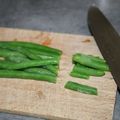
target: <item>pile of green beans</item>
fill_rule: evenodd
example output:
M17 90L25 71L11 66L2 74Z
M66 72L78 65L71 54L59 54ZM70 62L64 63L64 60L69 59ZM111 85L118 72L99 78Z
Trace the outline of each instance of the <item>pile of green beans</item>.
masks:
M45 81L55 83L58 75L59 65L60 59L62 52L62 51L57 49L48 47L34 43L30 42L16 41L0 41L0 77L3 78L15 78L28 79ZM104 59L90 55L87 55L78 53L74 55L72 59L74 66L70 74L73 77L88 79L89 79L90 76L101 76L105 75L105 71L109 71L109 68ZM92 87L90 86L84 85L70 81L68 81L65 85L64 87L68 89L76 91L87 94L95 95L99 94L97 92L97 88Z
M60 57L62 53L62 51L54 48L52 48L34 43L30 42L16 41L0 41L0 58L2 58L4 59L0 59L0 77L3 78L20 78L27 79L40 80L56 83L57 75L58 74Z
M72 61L73 61L74 66L70 74L73 77L81 78L85 79L89 79L90 76L95 76L99 77L105 75L105 71L109 71L109 68L105 60L95 56L82 54L80 53L76 53L78 54L73 55ZM97 88L85 85L80 84L75 82L69 81L65 84L64 88L65 87L67 89L68 89L79 92L86 94L94 95L98 95Z
M105 75L105 71L109 71L109 68L105 60L99 57L94 56L90 55L80 54L82 53L78 53L74 55L73 56L72 61L73 59L74 66L70 74L71 76L80 78L89 79L90 76L97 76L97 77Z

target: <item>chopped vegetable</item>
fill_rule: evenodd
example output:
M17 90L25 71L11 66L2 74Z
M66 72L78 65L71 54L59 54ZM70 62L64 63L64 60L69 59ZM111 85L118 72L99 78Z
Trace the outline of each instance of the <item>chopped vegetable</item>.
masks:
M105 72L100 70L95 69L87 67L88 66L84 66L78 63L76 64L75 64L72 71L76 72L74 73L82 74L90 76L101 76L105 75Z
M97 94L97 89L93 87L85 85L80 84L70 81L69 81L65 84L65 88L76 91L87 94L93 95L97 95L98 93Z
M71 73L69 74L73 77L77 77L87 79L90 77L88 76L101 76L105 75L105 71L109 71L109 68L105 60L99 57L94 56L90 55L80 54L82 53L76 53L78 54L74 54L72 59L74 66Z
M89 75L87 75L77 72L73 71L69 74L73 77L81 78L88 79L89 79Z
M105 61L100 58L89 55L86 55L78 53L79 54L75 54L73 57L73 61L74 61L82 65L83 65L93 68L104 71L109 71L109 67L108 66L105 62Z

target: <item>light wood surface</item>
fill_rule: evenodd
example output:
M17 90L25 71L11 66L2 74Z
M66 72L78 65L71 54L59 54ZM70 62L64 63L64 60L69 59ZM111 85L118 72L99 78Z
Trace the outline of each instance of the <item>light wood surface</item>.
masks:
M69 74L73 66L71 60L73 54L79 52L81 53L94 55L102 57L96 44L92 36L75 35L43 32L18 29L12 29L0 28L0 40L8 40L8 41L12 40L29 41L37 43L42 44L46 42L52 47L60 49L64 52L61 58L59 76L56 84L41 81L17 79L12 79L0 78L0 111L4 111L12 113L41 117L51 119L62 120L112 120L112 118L114 107L116 91L116 86L114 81L109 71L105 76L101 77L92 77L88 80L81 79L70 77ZM88 95L68 90L64 88L65 83L70 80L87 85L96 87L98 90L98 96Z

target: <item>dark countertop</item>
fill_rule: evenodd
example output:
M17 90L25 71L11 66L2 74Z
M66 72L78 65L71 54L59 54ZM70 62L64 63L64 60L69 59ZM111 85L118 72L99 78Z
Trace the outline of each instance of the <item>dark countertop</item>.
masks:
M37 30L50 31L63 33L80 34L90 35L90 33L88 29L86 18L87 18L87 11L90 5L94 5L93 4L97 6L101 9L111 22L117 31L120 33L120 26L119 28L120 20L120 0L70 0L0 0L0 27L4 27L21 28ZM16 115L4 113L0 113L0 120L42 120L42 119L30 117ZM113 120L120 120L120 94L117 92L116 104L115 107Z

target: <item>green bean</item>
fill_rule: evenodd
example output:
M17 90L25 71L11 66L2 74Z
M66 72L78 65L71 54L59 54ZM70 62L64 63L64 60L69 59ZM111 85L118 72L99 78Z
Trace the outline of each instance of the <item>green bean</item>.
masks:
M42 68L28 68L23 71L25 71L31 73L44 74L44 75L57 76L55 74L46 69Z
M73 57L73 61L77 62L83 65L93 68L104 71L109 71L109 67L108 66L104 61L104 59L102 63L101 60L98 58L92 57L87 55L79 54L75 54Z
M0 41L0 47L4 47L2 46L7 47L5 46L9 47L7 46L16 47L24 47L28 48L33 49L44 51L50 53L61 55L62 54L61 50L60 50L53 48L52 48L38 44L30 42L14 41Z
M30 60L29 59L24 57L18 56L8 56L10 57L6 57L5 60L8 61L19 63L22 62Z
M89 79L89 75L84 74L77 72L73 71L69 74L73 77L81 78L85 79Z
M57 60L58 56L57 54L57 56L54 54L50 54L46 52L42 51L38 50L40 51L36 50L27 48L18 47L15 47L14 50L16 50L24 54L28 57L32 59L51 59L56 58ZM8 49L13 49L13 46L12 48L8 47L10 48Z
M96 88L89 86L76 83L76 82L69 81L65 84L65 88L76 91L86 94L94 95L98 95L97 90Z
M31 67L42 66L54 64L58 64L58 61L56 60L41 60L43 61L39 60L28 60L18 63L16 63L8 61L0 61L0 68L5 69L21 69Z
M56 77L54 76L47 75L41 74L31 73L23 71L13 70L0 70L0 77L3 78L15 78L28 79L37 80L46 81L54 83L56 83Z
M101 62L102 63L106 63L106 61L98 56L98 57L91 55L86 55L94 61Z
M42 66L53 73L57 75L58 73L59 68L58 65L49 65L45 66Z
M72 71L77 72L77 73L86 75L91 76L101 76L105 75L105 72L100 70L95 69L87 67L77 63L78 64L75 64Z
M58 57L54 57L49 55L49 56L38 54L30 54L30 53L26 56L30 58L30 59L37 60L48 60L55 59L59 61L60 58Z
M57 58L61 55L57 55L52 53L52 54L48 52L38 50L34 49L25 48L23 49L22 47L21 52L24 51L22 52L29 56L29 52L30 53L39 57L37 58L40 59L38 58L45 59L46 57L50 59L54 57L55 58Z
M8 60L15 62L20 62L28 59L27 58L25 55L24 55L18 52L12 51L7 49L1 48L0 49L0 56L3 57Z
M19 51L24 54L29 58L35 60L43 60L54 59L58 60L56 59L58 58L50 55L47 55L43 53L42 54L38 53L40 54L34 53L32 53L31 50L25 48L20 50ZM25 51L25 49L26 49L26 50Z

